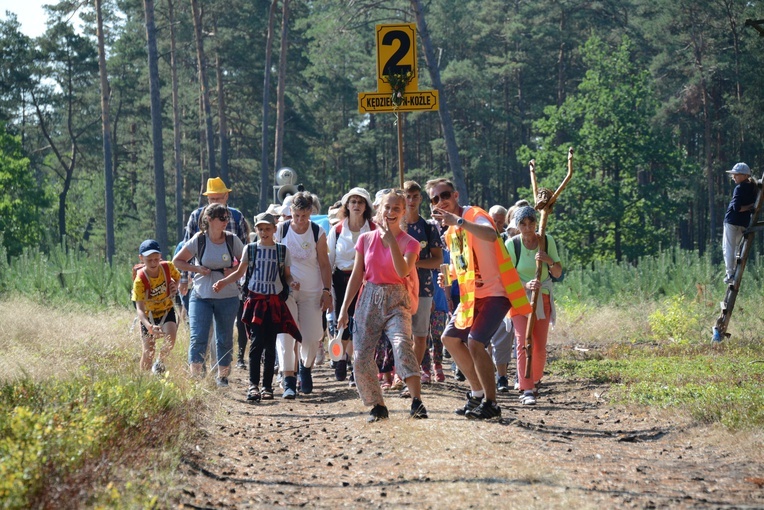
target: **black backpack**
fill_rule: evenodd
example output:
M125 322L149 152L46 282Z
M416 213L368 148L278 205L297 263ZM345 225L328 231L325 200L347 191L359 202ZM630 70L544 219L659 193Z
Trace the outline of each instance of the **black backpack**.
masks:
M202 259L206 246L206 235L202 232L197 233L197 252L196 259L198 264L203 266ZM227 231L224 231L226 239L226 244L230 259L230 267L233 267L235 255L234 254L234 239L235 235Z
M514 260L519 261L521 250L521 235L517 235L512 238L512 240L516 257ZM565 275L564 269L559 278L554 278L550 272L549 276L554 283L563 282ZM549 242L548 235L545 235L545 244L548 248Z
M241 295L242 299L246 299L249 291L248 286L254 270L257 256L257 242L247 244L247 251L248 265L244 282L241 289ZM275 243L276 247L279 272L279 276L282 284L282 290L279 296L283 301L288 298L290 290L286 280L285 271L285 265L286 245L279 243Z

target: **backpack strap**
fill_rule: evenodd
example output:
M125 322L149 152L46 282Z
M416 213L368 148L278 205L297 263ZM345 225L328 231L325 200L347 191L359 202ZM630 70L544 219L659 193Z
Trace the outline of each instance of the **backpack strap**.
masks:
M289 287L286 280L285 271L285 266L286 246L280 243L276 243L277 255L278 267L279 271L279 275L282 285L282 292L279 294L282 300L286 300L289 295Z
M144 286L145 300L150 299L150 279L146 272L146 267L144 266L138 270L136 274L141 280ZM159 266L164 274L166 286L165 295L164 297L170 297L170 288L171 272L167 261L161 260Z
M226 245L228 250L231 263L229 267L233 267L234 263L234 240L235 234L224 231L226 240Z
M242 288L242 297L245 299L249 291L249 285L252 275L254 272L257 255L257 242L247 244L247 252L248 264L244 284Z
M318 224L312 221L311 222L311 227L313 232L314 238L314 242L316 243L318 242L319 232L319 228L320 228Z
M281 228L282 232L280 237L283 242L290 228L291 221L283 222ZM319 235L319 225L311 220L311 227L313 232L314 240L317 243ZM341 225L340 227L340 231L336 232L339 234L341 231Z
M202 261L203 256L206 248L206 234L200 231L196 234L197 236L197 253L196 257L198 265L203 266Z
M519 262L521 250L521 239L519 235L513 237L512 240L514 247L514 251L516 256L515 259L515 264L516 266Z

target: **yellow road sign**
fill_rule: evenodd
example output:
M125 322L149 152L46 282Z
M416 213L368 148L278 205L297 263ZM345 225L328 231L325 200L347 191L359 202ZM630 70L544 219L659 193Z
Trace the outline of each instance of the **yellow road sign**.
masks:
M359 113L381 113L419 111L436 111L439 109L438 94L438 90L425 90L419 91L406 92L401 99L402 103L397 108L393 103L392 93L368 92L363 92L358 94L359 108Z
M416 23L407 24L388 24L376 26L377 62L377 92L393 92L385 75L392 74L405 74L410 71L413 73L411 82L407 85L406 90L418 90L418 76L416 46Z

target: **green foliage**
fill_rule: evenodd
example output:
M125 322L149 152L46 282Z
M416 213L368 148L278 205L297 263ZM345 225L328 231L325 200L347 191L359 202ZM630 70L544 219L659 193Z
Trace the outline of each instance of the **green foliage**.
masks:
M648 317L648 322L655 338L659 340L663 340L668 339L674 342L678 342L683 343L687 342L692 338L697 338L699 327L701 323L701 317L694 311L689 302L683 295L676 295L665 301L662 306Z
M102 259L91 257L84 252L67 248L65 242L51 249L48 254L27 247L18 257L13 257L4 270L0 272L0 293L17 293L45 303L64 305L70 303L101 309L105 306L115 306L126 307L131 305L130 298L132 267L138 260L116 258L112 266Z
M5 384L0 388L0 496L5 508L29 508L46 484L65 477L112 445L141 433L142 427L154 426L175 409L187 404L187 399L169 379L164 378L105 375L100 377L87 377L61 381L34 382L27 379Z
M46 194L40 190L29 169L29 159L23 157L20 137L14 137L6 132L4 126L0 125L0 232L2 232L2 244L9 257L19 255L25 247L39 246L42 236L42 224L41 219L42 211L51 204Z
M673 218L677 215L677 202L669 198L680 185L682 163L669 138L651 124L657 107L648 72L639 70L634 61L632 43L626 36L616 49L596 37L592 37L583 48L583 58L588 70L575 95L569 96L559 108L551 107L544 110L548 118L537 121L536 126L544 136L536 156L545 186L555 189L567 170L565 162L569 145L575 148L573 179L560 199L556 214L571 219L556 234L568 248L572 261L583 263L609 259L634 261L672 239Z
M597 260L585 266L578 266L563 259L566 270L564 283L556 285L555 293L562 302L625 305L635 302L646 302L658 298L682 295L687 296L695 296L698 291L698 285L711 291L715 289L721 291L722 266L713 261L713 252L709 249L702 257L694 252L675 247L660 250L653 254L641 257L633 263L610 260ZM758 275L758 264L748 264L745 280L755 287L764 281Z
M760 361L764 353L764 348L758 340L754 342L729 343L718 349L696 343L675 344L657 349L652 346L620 346L604 353L605 359L576 360L569 358L555 361L550 364L550 371L561 375L587 378L596 382L612 384L611 398L618 402L665 408L677 408L686 411L701 423L718 423L731 430L760 429L764 423L764 365Z

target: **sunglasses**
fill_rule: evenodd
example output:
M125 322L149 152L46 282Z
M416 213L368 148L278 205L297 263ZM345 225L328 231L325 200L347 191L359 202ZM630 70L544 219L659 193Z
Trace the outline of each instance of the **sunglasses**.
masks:
M441 200L447 200L451 199L453 195L453 191L444 191L437 195L436 195L430 198L430 200L433 205L437 205Z
M227 215L223 215L225 216L217 216L213 218L224 222L228 222L230 217Z
M396 195L405 196L404 192L400 189L392 188L393 189L387 188L389 189L384 189L379 192L383 195L386 195L391 193L395 193Z

